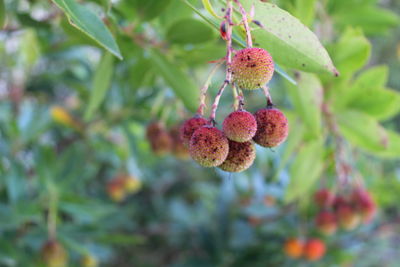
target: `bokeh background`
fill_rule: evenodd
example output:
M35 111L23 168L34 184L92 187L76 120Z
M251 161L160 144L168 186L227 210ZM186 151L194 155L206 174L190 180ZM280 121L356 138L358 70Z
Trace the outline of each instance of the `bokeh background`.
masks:
M291 130L287 142L274 149L257 148L257 157L252 167L241 173L230 174L215 168L203 168L183 155L153 151L146 134L147 125L156 121L171 129L193 115L198 93L213 65L208 62L224 57L225 45L214 26L221 22L207 11L200 1L170 0L105 0L79 1L81 15L96 23L89 13L101 19L118 44L123 61L115 57L86 34L70 24L64 10L49 0L0 0L2 28L0 32L0 266L44 266L43 246L51 238L64 248L59 257L67 259L69 266L105 266L399 266L400 226L400 77L400 2L396 0L304 0L270 1L299 19L316 34L329 53L342 76L335 78L325 74L311 74L285 67L285 62L279 62L283 75L275 74L270 86L274 102L288 117ZM351 231L338 230L334 236L324 236L317 229L314 220L318 210L312 194L324 186L336 191L350 188L355 184L365 186L379 207L374 220ZM326 253L320 261L311 262L304 259L293 259L284 253L285 240L294 237L302 239L319 238L326 244ZM245 92L246 109L253 112L265 106L263 94L259 91ZM227 89L222 98L217 117L219 125L232 110L232 92ZM225 75L220 70L212 80L207 103L211 102ZM347 167L345 184L338 184L338 149ZM222 15L223 1L210 1L217 15ZM332 120L338 123L338 134L328 124ZM79 16L70 18L74 25L81 23ZM330 114L323 113L322 106L331 106ZM288 77L295 79L298 85L291 84ZM239 30L235 33L243 40L243 33Z

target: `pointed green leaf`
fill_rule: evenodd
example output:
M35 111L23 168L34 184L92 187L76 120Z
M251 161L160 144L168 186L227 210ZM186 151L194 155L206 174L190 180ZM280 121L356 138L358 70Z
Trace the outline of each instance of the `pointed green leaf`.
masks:
M184 73L181 69L176 66L176 63L172 62L159 51L155 49L151 49L150 52L153 63L155 68L158 72L163 78L166 83L172 88L176 95L178 97L182 100L187 109L195 113L198 104L199 90L194 82L190 79L188 74Z
M358 29L348 28L341 37L338 43L335 44L328 49L331 53L333 59L340 73L345 74L350 74L358 70L362 67L367 63L370 56L371 50L371 46L370 42L366 39L361 30Z
M363 113L356 111L348 110L337 114L337 121L339 128L340 133L351 143L356 146L370 152L382 151L386 149L388 145L388 138L387 134L385 130L377 121L377 120Z
M175 23L170 26L167 32L166 37L170 42L180 44L196 44L205 42L211 40L215 35L211 27L200 21L196 19L189 18L185 18L175 22Z
M387 129L388 140L388 144L385 150L373 153L376 155L385 158L397 158L397 160L400 156L400 134L396 132L388 130Z
M103 101L105 97L110 85L113 72L113 58L111 54L106 52L102 57L100 61L94 74L90 96L88 105L84 116L86 121L90 120Z
M299 20L280 8L276 5L256 0L251 0L243 3L247 10L250 10L251 5L254 4L256 10L254 19L261 23L261 27L256 28L252 31L252 35L256 43L270 52L276 62L282 65L308 72L329 73L337 75L337 71L332 62L327 52L314 33L301 23Z
M84 6L78 3L74 0L53 0L57 5L57 6L63 10L72 25L80 30L93 39L110 52L120 59L122 58L119 48L114 38L111 33L100 18L94 13Z

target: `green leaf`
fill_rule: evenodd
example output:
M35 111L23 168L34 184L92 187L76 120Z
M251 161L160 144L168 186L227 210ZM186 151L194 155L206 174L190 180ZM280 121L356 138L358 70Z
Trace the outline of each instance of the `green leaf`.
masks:
M335 110L342 110L348 107L349 103L356 101L359 97L364 97L366 92L366 88L371 88L375 89L382 90L381 88L385 86L388 78L388 68L385 66L376 66L365 71L360 74L354 82L350 85L346 80L341 83L335 83L335 89L329 92L330 98L332 101L332 105Z
M62 9L68 18L70 23L75 27L80 30L93 39L110 52L120 59L122 58L119 48L114 38L111 33L100 18L94 13L84 6L76 3L75 0L53 0L57 5L58 7Z
M167 32L166 37L171 43L184 44L196 44L205 42L211 40L215 35L212 29L207 25L200 21L196 19L189 18L185 18L176 22L170 26Z
M257 28L252 31L252 35L256 43L270 52L276 62L282 65L308 72L329 73L337 75L337 71L332 62L327 52L314 33L301 23L299 20L277 6L273 4L253 0L242 3L249 9L253 3L256 11L254 19L260 22L263 26Z
M384 34L391 27L396 27L400 22L400 17L391 11L374 6L361 5L354 8L350 8L342 9L341 11L334 15L334 21L340 28L344 28L348 26L348 25L361 27L366 34Z
M296 0L295 3L295 7L294 11L295 11L294 15L298 18L299 18L302 23L308 26L310 26L314 20L315 14L316 14L315 10L316 6L316 0Z
M388 137L386 132L384 128L379 124L377 120L365 114L358 111L348 110L337 114L337 121L339 128L340 133L352 144L367 151L372 152L382 151L386 149L388 145Z
M221 17L217 15L212 6L211 2L208 0L202 0L203 5L206 10L213 16L216 18L222 19L221 18Z
M21 44L21 48L20 46L23 61L26 67L30 68L31 67L36 63L40 56L40 48L39 41L37 35L36 30L32 28L28 28L23 34Z
M2 29L4 27L6 19L6 13L4 0L0 0L0 29Z
M286 203L293 201L301 197L304 197L309 194L311 189L315 183L318 179L323 169L323 161L322 157L323 151L323 143L319 140L315 140L304 144L299 151L294 161L291 166L290 171L290 182L286 191L285 200Z
M315 74L305 73L300 73L297 80L298 86L289 85L287 86L288 92L295 109L297 113L300 117L307 127L307 134L313 136L311 137L317 138L321 133L321 107L323 95L323 91L322 86L319 79Z
M397 160L400 156L400 137L399 133L393 131L387 130L386 129L388 140L388 144L385 150L376 152L373 154L384 158L397 158Z
M130 0L132 5L133 5L137 12L137 15L143 20L150 20L155 18L166 9L171 2L171 0L145 0L147 1L139 0Z
M113 58L111 54L106 52L102 57L98 65L93 77L92 88L90 96L88 105L84 116L86 121L90 120L95 112L99 107L103 101L106 95L108 89L110 85L113 72Z
M163 78L166 83L172 88L176 95L178 97L182 100L187 109L195 113L198 104L199 90L194 82L190 79L188 74L184 73L181 69L176 66L176 63L172 62L159 51L160 50L152 49L148 51L150 51L151 56L154 66L158 72Z
M350 74L356 71L362 67L366 64L370 56L371 50L371 45L367 39L364 36L361 30L352 28L348 28L341 37L338 43L334 45L328 49L330 51L334 61L339 71L343 74Z
M374 88L368 87L366 88L361 88L360 92L357 97L355 97L347 104L348 108L361 111L379 120L384 120L389 118L397 114L400 110L400 93L395 91L382 88Z
M385 86L387 82L388 78L389 72L388 66L384 65L380 65L382 66L377 66L370 68L367 70L362 72L357 78L354 83L354 86L359 87L371 87L380 88Z

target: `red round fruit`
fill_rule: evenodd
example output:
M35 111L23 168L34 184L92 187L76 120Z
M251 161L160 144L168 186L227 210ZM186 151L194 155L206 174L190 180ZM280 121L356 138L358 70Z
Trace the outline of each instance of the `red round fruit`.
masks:
M256 143L264 147L273 147L277 146L287 139L288 131L288 123L287 119L283 113L279 109L273 108L265 108L259 110L255 113L255 117L257 122L257 131L253 139Z
M208 124L208 121L204 118L198 115L195 116L187 120L181 125L180 130L180 138L183 143L188 148L190 144L190 140L194 132L199 128L203 126Z
M321 211L317 216L315 220L315 223L319 231L326 235L331 235L335 233L337 229L337 222L335 214L331 212L327 211Z
M320 259L324 256L326 249L325 244L322 240L316 239L311 239L307 241L304 247L304 256L307 260L312 261L316 261Z
M215 167L220 165L224 162L228 155L229 151L229 143L223 132L215 127L209 126L204 126L197 129L193 134L190 141L190 145L189 150L191 157L201 165L205 167Z
M228 139L238 142L245 142L251 140L255 134L257 130L257 124L256 120L252 114L246 111L242 110L238 110L231 113L224 119L223 124L223 131Z
M254 146L252 142L245 142L241 143L229 140L229 152L227 157L225 161L218 167L223 170L229 172L240 172L245 170L250 167L253 163L256 156L256 151Z

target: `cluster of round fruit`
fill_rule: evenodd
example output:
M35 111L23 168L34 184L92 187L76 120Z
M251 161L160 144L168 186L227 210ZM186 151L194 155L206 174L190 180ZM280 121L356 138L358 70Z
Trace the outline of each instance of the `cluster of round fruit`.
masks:
M288 121L284 114L278 109L268 105L268 107L258 110L254 115L247 111L240 109L232 112L224 119L221 130L211 124L211 122L200 116L196 116L189 119L184 122L181 127L180 132L181 139L183 143L189 150L190 156L201 165L205 167L217 167L228 172L239 172L245 170L251 166L256 156L256 150L253 141L263 147L275 147L284 141L288 134Z
M180 126L176 125L167 130L166 126L162 122L154 121L147 126L146 137L150 144L152 150L155 155L162 156L171 153L178 159L185 160L189 158L189 154L188 150L182 143L180 138L179 131Z
M42 246L41 253L41 259L45 266L50 267L68 267L68 260L69 256L66 250L62 244L56 240L49 240ZM94 267L98 266L98 260L92 255L87 253L82 256L80 263L80 266L85 267Z
M129 194L133 194L137 192L141 189L142 185L140 180L136 177L122 174L118 175L108 182L107 187L107 192L111 199L116 202L120 202L124 200Z
M352 190L347 194L335 194L331 191L325 188L321 189L315 193L314 198L320 210L315 219L315 223L319 231L327 235L330 235L336 232L338 225L345 230L351 230L357 227L361 222L365 223L369 223L372 219L376 212L376 205L369 192L365 189L359 186L350 189Z
M291 238L286 241L284 245L284 250L287 256L294 259L298 259L302 257L309 261L316 261L322 258L326 252L326 248L325 243L321 240L316 238L312 238L305 241L299 238Z

